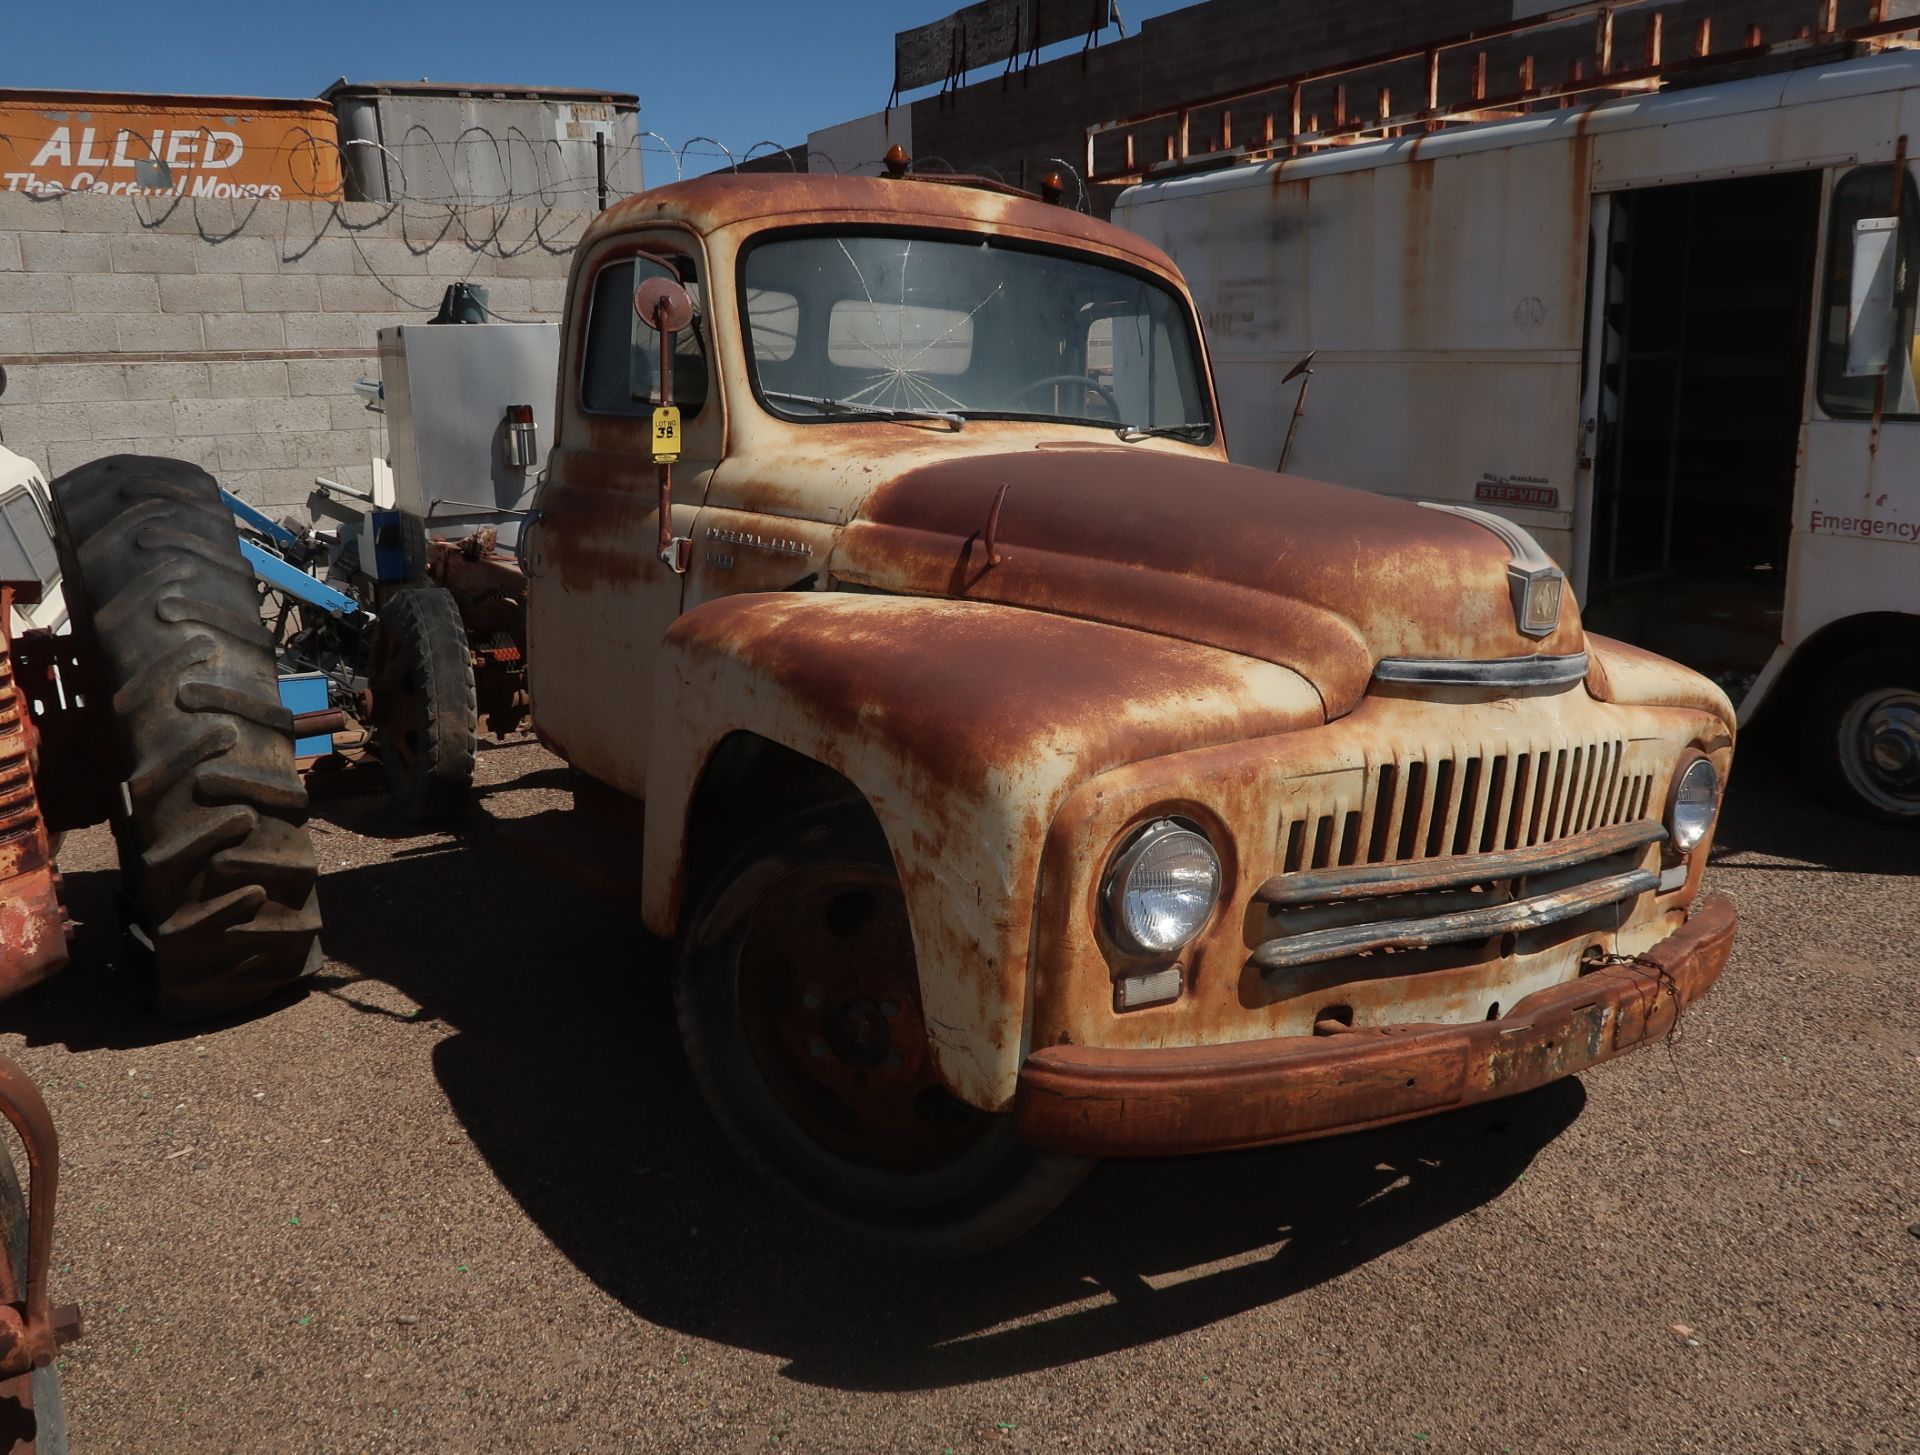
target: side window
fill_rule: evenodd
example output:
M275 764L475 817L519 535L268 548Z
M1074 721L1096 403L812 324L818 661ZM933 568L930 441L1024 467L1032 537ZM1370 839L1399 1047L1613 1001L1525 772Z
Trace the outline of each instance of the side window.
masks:
M590 304L581 390L581 406L590 413L644 417L659 401L659 339L653 328L639 319L633 307L634 289L649 276L674 276L674 270L651 258L641 257L607 264L597 275ZM676 334L673 365L673 395L685 418L697 415L706 400L709 384L702 313L697 310L694 323ZM702 296L696 266L690 258L676 257L678 277L700 311Z
M1854 168L1835 184L1830 215L1820 346L1819 399L1826 412L1834 417L1871 417L1879 379L1846 376L1855 226L1862 220L1891 214L1893 175L1890 165ZM1910 171L1901 180L1898 236L1894 262L1894 342L1885 379L1882 411L1885 417L1920 417L1920 398L1916 398L1915 373L1920 340L1916 335L1916 293L1920 291L1920 201Z

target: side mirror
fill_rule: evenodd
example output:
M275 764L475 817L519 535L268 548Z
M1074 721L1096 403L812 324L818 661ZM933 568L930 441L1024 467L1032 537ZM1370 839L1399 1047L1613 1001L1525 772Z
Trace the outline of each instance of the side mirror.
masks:
M1845 376L1850 378L1883 376L1888 373L1894 343L1896 266L1898 254L1899 222L1898 217L1872 217L1859 220L1854 229L1848 324L1848 345Z
M693 322L694 306L685 289L674 279L657 276L646 279L636 290L634 304L636 318L659 334L659 403L652 415L652 453L658 472L659 559L677 574L685 574L690 560L691 540L674 536L672 524L672 466L680 454L680 414L673 401L671 372L675 332Z

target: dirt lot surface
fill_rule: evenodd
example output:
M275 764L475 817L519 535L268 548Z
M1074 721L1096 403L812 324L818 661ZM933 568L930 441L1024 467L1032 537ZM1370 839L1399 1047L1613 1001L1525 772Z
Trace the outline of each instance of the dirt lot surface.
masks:
M1920 1442L1920 980L1920 840L1828 816L1780 778L1747 773L1722 833L1711 884L1737 896L1745 924L1734 964L1674 1040L1522 1099L1377 1134L1238 1156L1105 1167L1041 1230L997 1258L927 1270L847 1247L799 1222L734 1162L696 1099L671 1024L663 949L638 934L629 913L528 862L483 823L464 838L407 835L379 798L329 800L316 814L330 959L311 992L230 1024L181 1031L130 1010L111 909L111 845L103 830L71 837L61 858L79 931L75 966L34 996L0 1009L0 1044L41 1080L65 1138L55 1296L84 1304L90 1330L63 1366L75 1451L1488 1451L1914 1451ZM484 753L490 813L521 817L565 804L565 773L536 747Z

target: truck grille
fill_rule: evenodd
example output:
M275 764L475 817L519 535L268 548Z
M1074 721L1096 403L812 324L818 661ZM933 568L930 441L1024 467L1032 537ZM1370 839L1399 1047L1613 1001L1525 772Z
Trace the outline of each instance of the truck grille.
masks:
M1513 750L1400 755L1394 761L1363 765L1363 771L1326 775L1327 782L1298 781L1281 814L1282 873L1525 848L1646 817L1651 805L1656 769L1624 740L1614 739Z

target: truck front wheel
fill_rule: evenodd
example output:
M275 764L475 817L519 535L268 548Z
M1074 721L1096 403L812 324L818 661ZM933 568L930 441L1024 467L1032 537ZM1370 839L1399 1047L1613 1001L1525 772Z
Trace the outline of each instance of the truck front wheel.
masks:
M1920 650L1878 649L1846 657L1833 668L1813 696L1808 718L1808 737L1829 798L1837 807L1864 817L1907 826L1920 826Z
M692 1070L722 1128L748 1163L810 1211L860 1236L925 1256L956 1256L997 1246L1021 1234L1059 1204L1085 1175L1090 1163L1026 1148L1013 1141L1011 1119L970 1108L947 1092L932 1061L904 897L878 827L850 813L823 814L763 840L737 859L696 913L684 949L678 999L680 1025Z

